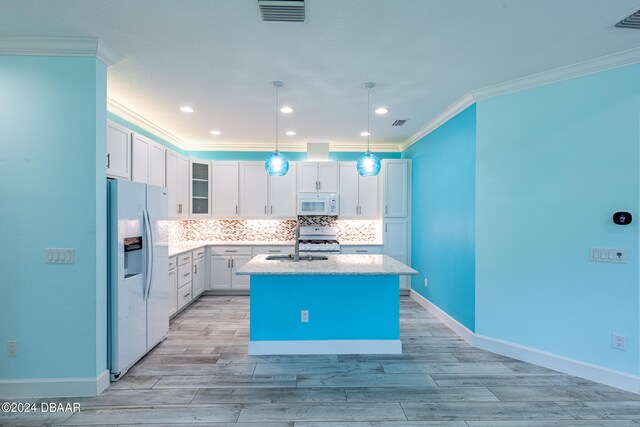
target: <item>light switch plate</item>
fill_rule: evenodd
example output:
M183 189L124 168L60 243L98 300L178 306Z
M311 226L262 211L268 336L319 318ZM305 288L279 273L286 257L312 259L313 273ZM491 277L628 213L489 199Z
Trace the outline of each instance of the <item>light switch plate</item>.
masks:
M48 264L74 264L74 248L47 248L45 252L45 262Z
M626 263L626 251L622 249L606 248L590 248L589 253L589 257L590 261L595 262L600 262L617 263L619 264Z

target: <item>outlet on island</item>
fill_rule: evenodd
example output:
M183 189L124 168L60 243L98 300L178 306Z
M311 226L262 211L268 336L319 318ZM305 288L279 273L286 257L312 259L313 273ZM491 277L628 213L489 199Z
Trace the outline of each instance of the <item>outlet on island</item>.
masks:
M308 310L301 310L301 322L304 323L308 323L309 321L309 314Z

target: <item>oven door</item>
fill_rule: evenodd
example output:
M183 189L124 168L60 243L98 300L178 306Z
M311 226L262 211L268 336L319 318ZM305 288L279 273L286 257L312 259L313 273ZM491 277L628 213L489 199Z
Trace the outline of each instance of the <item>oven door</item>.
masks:
M308 198L304 197L300 197L298 201L298 215L327 215L329 210L329 204L327 198L319 197Z

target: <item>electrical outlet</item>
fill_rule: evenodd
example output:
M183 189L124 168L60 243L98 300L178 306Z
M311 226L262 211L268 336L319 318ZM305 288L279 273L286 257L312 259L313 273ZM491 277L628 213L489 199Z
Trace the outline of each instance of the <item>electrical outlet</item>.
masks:
M626 336L621 335L613 333L612 332L611 339L611 346L616 349L625 350L626 348Z
M424 286L427 287L428 285L428 280L425 276L424 281Z
M8 341L7 344L7 355L10 356L15 356L17 355L16 350L17 352L17 342L15 341Z
M301 310L301 322L303 323L307 323L309 320L309 314L308 310Z

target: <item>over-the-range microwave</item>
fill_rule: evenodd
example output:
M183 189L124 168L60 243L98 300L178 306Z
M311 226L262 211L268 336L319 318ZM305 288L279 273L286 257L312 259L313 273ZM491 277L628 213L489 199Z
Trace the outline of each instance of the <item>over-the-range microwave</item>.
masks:
M339 199L337 193L298 193L298 215L322 215L337 216L339 213Z

